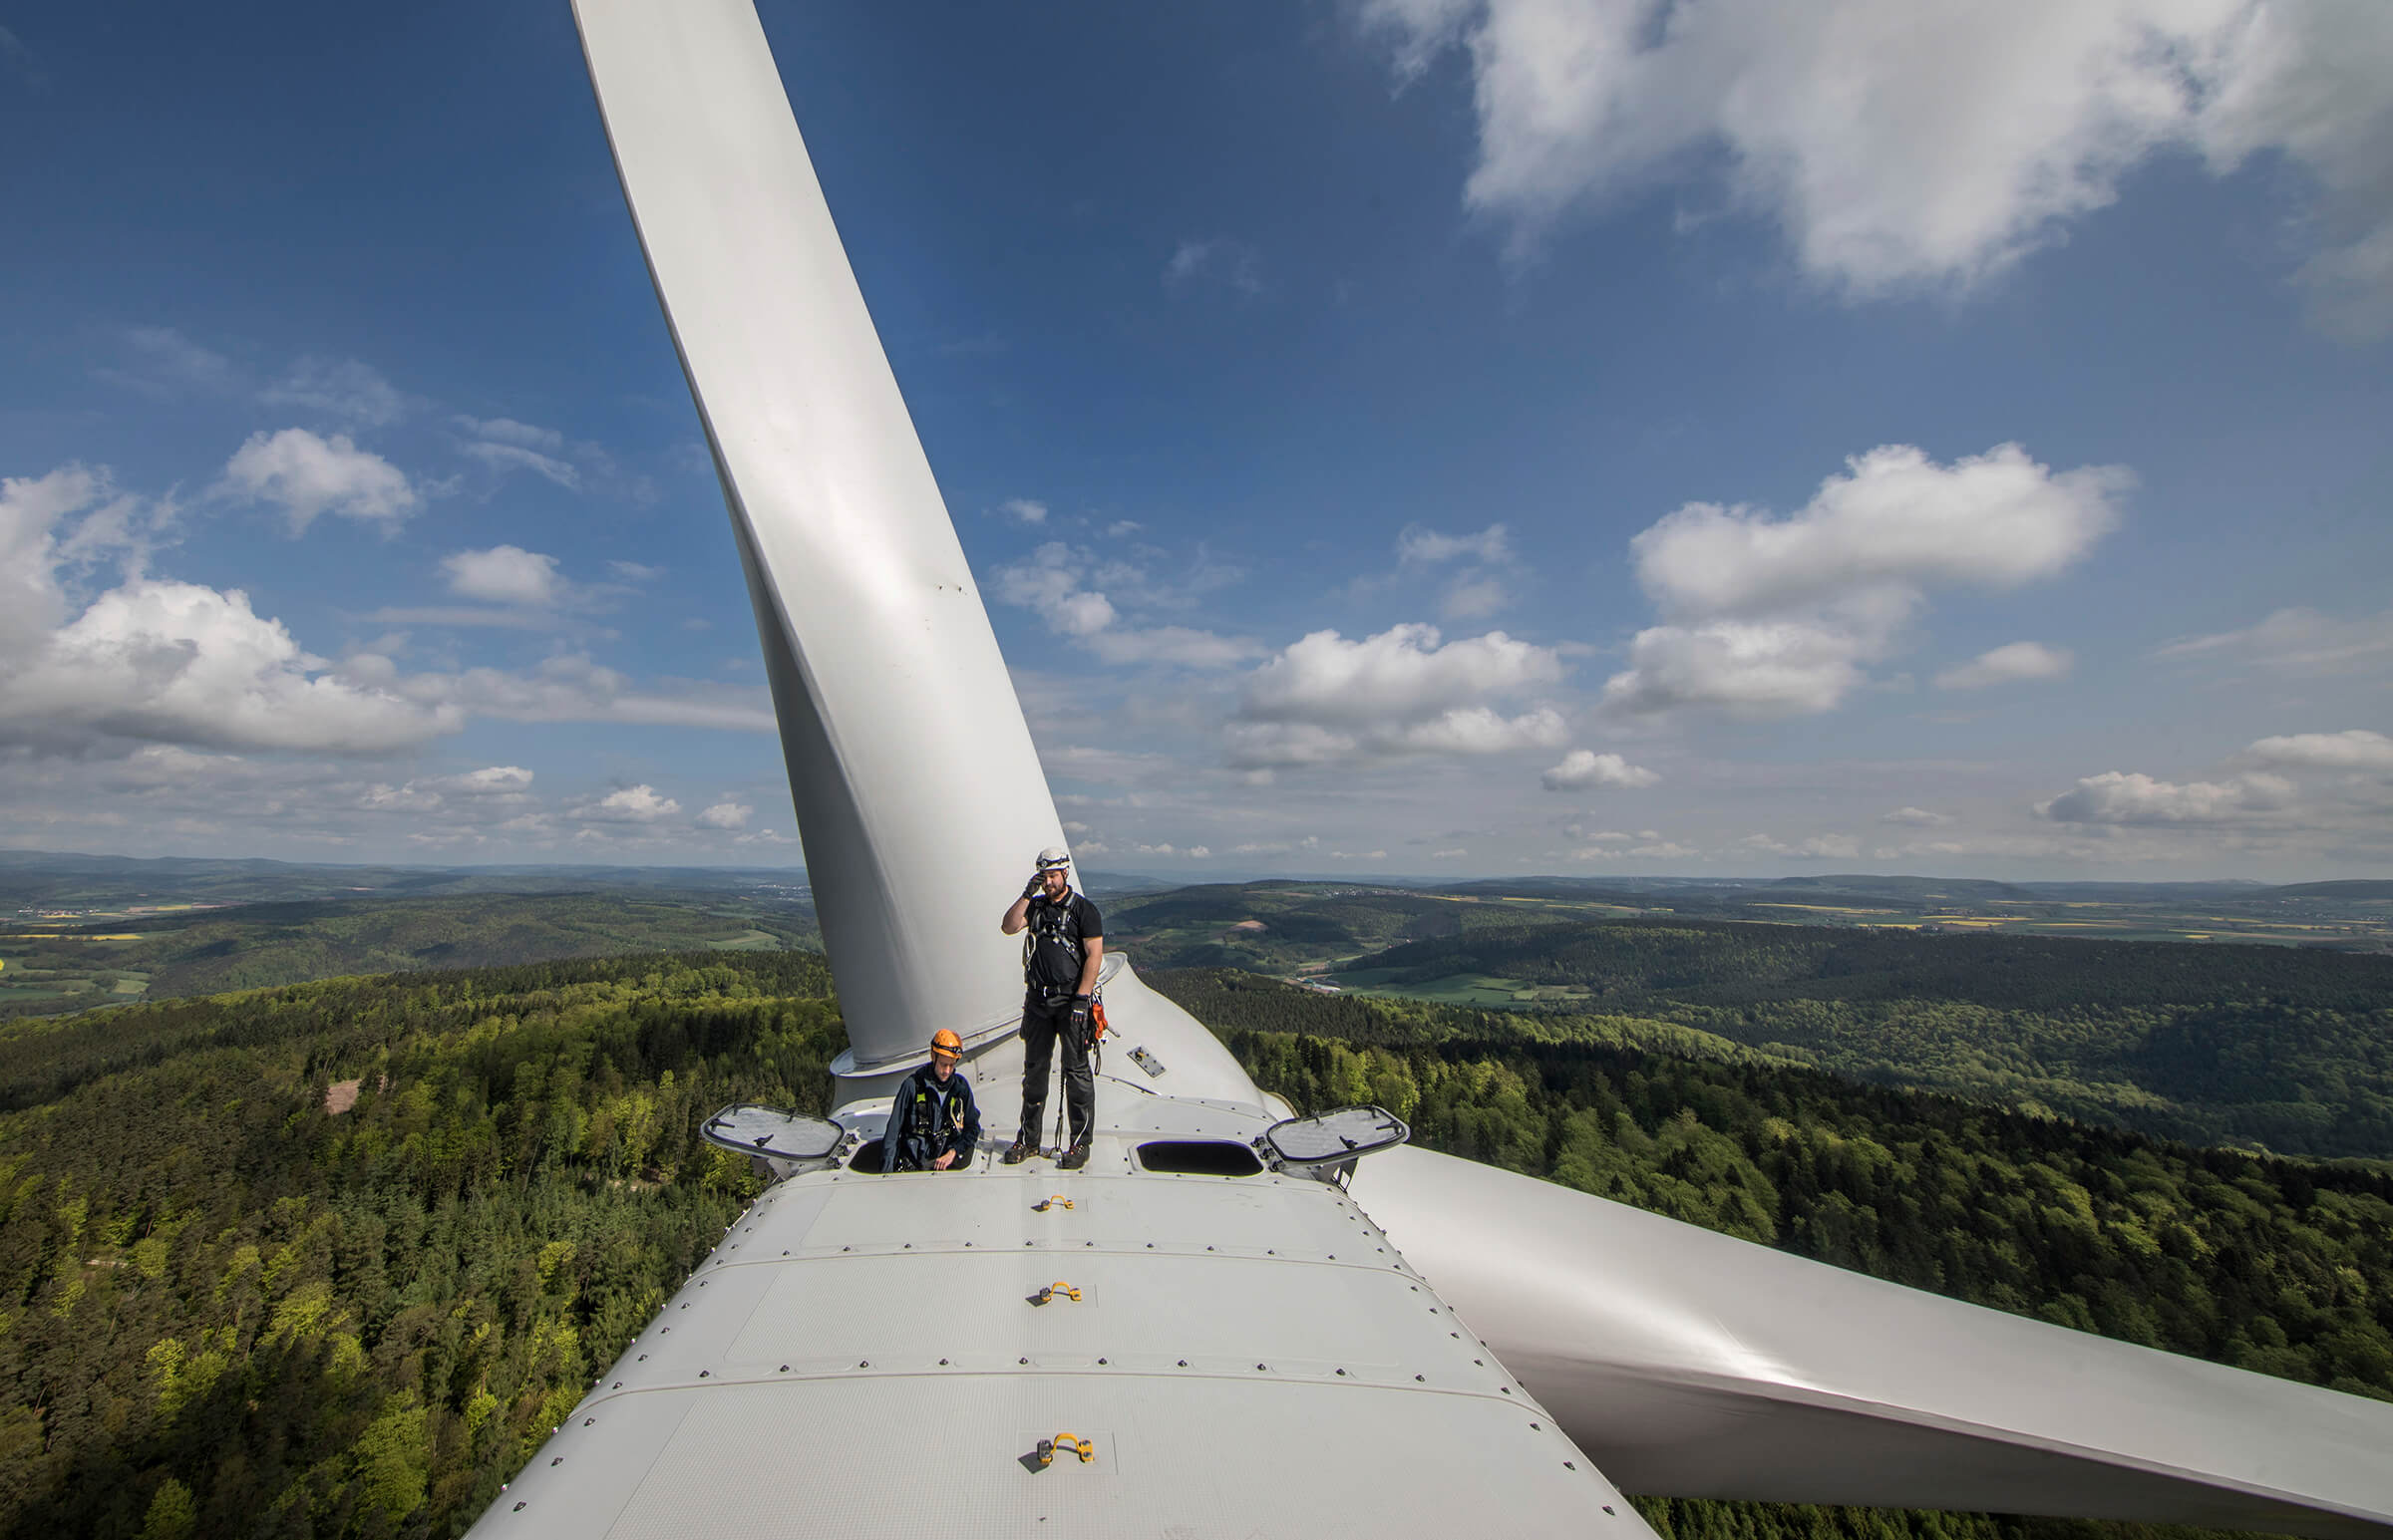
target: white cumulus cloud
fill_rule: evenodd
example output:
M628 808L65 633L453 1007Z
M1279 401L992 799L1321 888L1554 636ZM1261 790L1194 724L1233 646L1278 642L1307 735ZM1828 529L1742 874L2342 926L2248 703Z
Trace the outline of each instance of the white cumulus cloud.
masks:
M329 661L305 652L279 620L257 615L246 594L135 574L76 611L60 578L60 565L129 539L130 516L105 472L67 465L43 477L0 480L0 741L50 753L122 753L143 742L369 755L414 746L463 726L462 713L342 676Z
M262 431L251 436L227 462L220 488L251 501L275 503L284 510L294 535L302 533L324 512L392 528L409 516L420 499L405 474L380 456L358 448L345 434L324 438L295 427L271 434Z
M2155 825L2234 822L2291 806L2295 788L2283 777L2259 771L2222 781L2170 782L2139 772L2111 771L2079 779L2073 789L2034 806L2040 816L2060 822L2130 825Z
M1445 643L1436 627L1412 622L1354 642L1328 629L1305 636L1250 673L1228 733L1230 763L1246 769L1327 764L1359 757L1422 754L1484 755L1530 748L1560 748L1568 728L1556 711L1540 704L1509 717L1489 703L1559 682L1563 669L1556 652L1495 632Z
M1620 755L1577 749L1567 754L1561 762L1542 772L1541 781L1546 789L1560 791L1599 787L1643 787L1658 783L1661 777L1650 770L1629 764Z
M1783 230L1803 271L1856 297L1926 285L1967 287L2062 238L2070 221L2113 202L2127 173L2165 152L2195 152L2219 175L2270 151L2302 167L2317 193L2313 254L2297 275L2324 325L2360 336L2393 326L2393 185L2381 148L2393 138L2393 9L2375 0L2020 0L1998 5L1932 0L1363 0L1362 16L1394 41L1400 74L1417 75L1446 46L1467 47L1474 71L1480 154L1464 194L1471 207L1509 223L1521 252L1572 206L1605 206L1673 173L1718 174L1721 194Z
M657 822L680 813L680 804L674 798L661 794L645 782L615 790L602 797L568 807L568 815L587 822L644 824Z
M1749 507L1690 502L1631 540L1640 582L1665 608L1704 615L1766 615L1804 606L1848 603L1857 593L1905 596L1930 586L2013 587L2063 571L2117 520L2115 501L2132 481L2120 467L2087 467L2055 474L2012 443L1943 466L1912 446L1885 446L1849 460L1846 472L1827 477L1806 506L1783 520Z
M256 615L245 593L143 578L108 591L0 680L0 738L62 749L90 739L146 740L214 746L369 754L409 747L463 727L462 715L451 707L421 704L335 676L328 661L304 652L279 620Z
M1748 506L1690 502L1631 540L1639 581L1662 612L1662 623L1636 633L1628 667L1605 683L1606 705L1633 713L1706 706L1753 717L1832 710L1865 678L1865 665L1887 654L1905 622L1937 587L2009 588L2054 575L2076 561L2118 519L2117 502L2133 479L2120 467L2085 467L2056 474L2012 444L1943 466L1912 446L1887 446L1850 460L1846 472L1827 477L1807 505L1782 519Z
M528 791L534 779L534 772L527 769L511 766L495 766L480 769L447 778L442 784L452 790L474 796L490 796L513 797Z
M2071 653L2029 640L1994 648L1967 663L1939 672L1934 681L1939 688L1969 690L2007 683L2061 678L2071 670L2074 661Z
M1630 668L1607 679L1602 698L1608 707L1635 713L1710 707L1738 715L1760 717L1823 713L1834 709L1863 679L1862 661L1876 652L1880 639L1872 633L1810 621L1788 620L1762 623L1728 621L1696 625L1665 625L1641 629L1631 641Z
M441 565L452 593L492 603L548 608L565 600L569 589L559 573L557 558L507 543L484 550L463 550L442 558Z
M754 809L751 805L727 798L708 806L697 815L696 821L700 826L727 831L737 831L744 828Z
M1266 721L1309 721L1368 726L1393 718L1424 719L1487 697L1559 682L1563 669L1555 652L1497 632L1446 643L1435 626L1410 622L1354 642L1329 629L1308 634L1256 669L1247 681L1243 710L1250 719Z

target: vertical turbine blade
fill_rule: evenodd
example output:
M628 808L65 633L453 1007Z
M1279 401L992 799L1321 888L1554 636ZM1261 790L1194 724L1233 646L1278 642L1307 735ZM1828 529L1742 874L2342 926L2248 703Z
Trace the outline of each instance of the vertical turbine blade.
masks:
M818 914L859 1070L907 1059L941 1026L971 1038L1007 1023L1019 999L1013 948L995 924L1041 847L1064 842L1056 812L981 599L837 233L751 0L574 0L584 52L631 215L714 457L754 604Z

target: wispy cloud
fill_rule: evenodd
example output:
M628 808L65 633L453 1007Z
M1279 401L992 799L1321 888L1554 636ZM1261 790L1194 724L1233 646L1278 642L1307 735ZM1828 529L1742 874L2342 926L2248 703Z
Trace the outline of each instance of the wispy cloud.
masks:
M126 327L116 334L116 360L91 369L93 377L155 400L235 393L241 389L238 370L224 354L198 343L174 327Z
M2310 609L2297 607L2277 610L2255 625L2237 630L2180 639L2158 648L2153 657L2178 663L2212 659L2232 663L2249 663L2288 674L2327 676L2374 670L2393 664L2393 610L2346 620Z
M570 443L561 432L508 417L480 418L460 414L451 418L451 425L464 436L457 449L462 456L501 477L513 471L528 471L568 490L583 490L594 474L602 483L615 479L611 459L596 445Z
M2071 652L2024 640L1990 650L1967 663L1939 672L1933 681L1940 689L1971 690L2011 683L2055 679L2068 675L2074 662Z
M1122 614L1108 594L1119 583L1129 590L1126 601L1148 606L1179 604L1205 585L1236 580L1236 571L1209 564L1202 555L1180 574L1177 586L1153 584L1144 569L1126 562L1093 563L1082 549L1066 541L1049 541L1026 558L996 568L990 590L999 601L1038 612L1051 627L1084 640L1100 660L1112 666L1160 665L1206 670L1227 668L1261 655L1262 647L1250 640L1175 625L1146 628L1124 624ZM1107 581L1106 591L1088 585L1093 581Z
M1247 243L1225 237L1204 240L1183 239L1163 266L1162 281L1167 290L1182 290L1202 282L1218 283L1247 298L1261 294L1264 288L1259 251Z
M39 88L46 83L32 52L13 31L0 25L0 64L29 85Z
M392 385L380 372L360 361L302 358L281 378L259 393L265 405L315 412L353 427L387 427L409 416L417 405Z

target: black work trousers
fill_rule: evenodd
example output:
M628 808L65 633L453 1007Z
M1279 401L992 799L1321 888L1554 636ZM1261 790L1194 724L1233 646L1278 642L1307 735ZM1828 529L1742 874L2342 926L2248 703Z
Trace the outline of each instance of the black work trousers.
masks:
M1060 1040L1063 1050L1062 1075L1070 1133L1067 1147L1087 1141L1093 1121L1094 1086L1087 1039L1071 1029L1072 999L1069 995L1052 1001L1038 991L1026 994L1021 1027L1025 1056L1021 1118L1022 1135L1036 1148L1042 1140L1041 1130L1053 1053Z

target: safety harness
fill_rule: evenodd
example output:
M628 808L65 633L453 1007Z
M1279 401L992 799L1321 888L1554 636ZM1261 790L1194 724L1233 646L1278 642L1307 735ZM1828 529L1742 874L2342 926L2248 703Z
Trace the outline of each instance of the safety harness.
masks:
M937 1125L943 1111L949 1134L961 1134L964 1122L964 1097L951 1081L944 1097L935 1100L929 1086L918 1080L913 1100L908 1112L908 1134L928 1141L937 1131Z
M1077 928L1066 923L1074 914L1073 898L1079 896L1069 891L1061 902L1036 894L1029 907L1023 945L1023 960L1026 982L1033 977L1037 946L1043 941L1059 947L1069 959L1076 983L1085 953ZM1092 991L1089 997L1089 1053L1092 1079L1102 1074L1102 1043L1109 1029L1100 994ZM1078 994L1077 988L1059 991L1042 985L1032 986L1049 1007ZM1058 1097L1055 1147L1064 1148L1068 1097Z
M1043 943L1058 947L1069 961L1070 974L1076 983L1083 962L1084 948L1076 926L1070 923L1074 917L1073 899L1079 896L1067 890L1067 897L1059 902L1042 894L1035 896L1030 906L1023 944L1023 963L1026 980L1037 979L1037 949ZM1073 988L1059 990L1043 983L1032 985L1050 1003L1077 993Z

